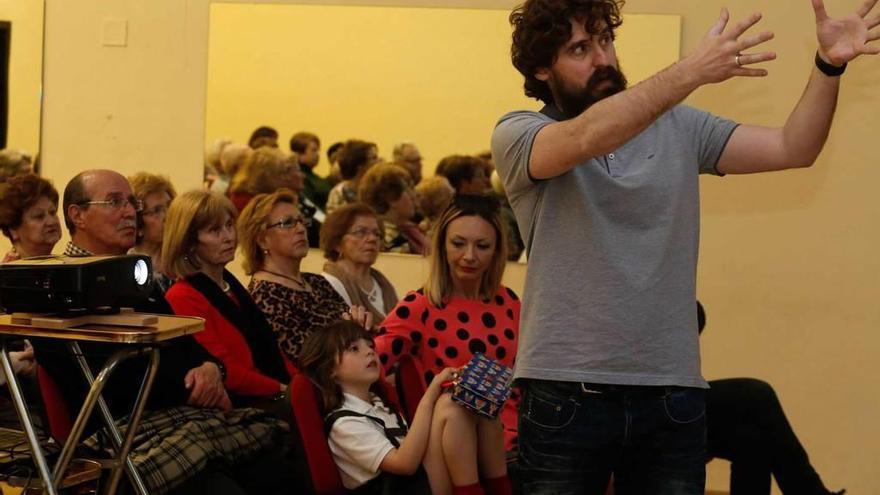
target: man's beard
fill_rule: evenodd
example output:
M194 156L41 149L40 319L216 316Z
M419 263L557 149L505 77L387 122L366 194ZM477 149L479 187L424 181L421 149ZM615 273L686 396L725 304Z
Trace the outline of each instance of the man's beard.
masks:
M572 90L563 86L552 88L557 107L569 118L576 117L588 108L599 101L627 89L627 80L621 71L611 66L601 66L595 70L589 79L585 88ZM598 87L605 84L601 89Z

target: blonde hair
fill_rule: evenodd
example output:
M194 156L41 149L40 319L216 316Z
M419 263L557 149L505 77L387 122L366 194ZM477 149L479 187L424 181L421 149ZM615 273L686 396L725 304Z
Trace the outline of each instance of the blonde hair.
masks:
M253 152L253 149L244 144L238 143L230 143L224 147L218 158L218 165L217 170L227 177L232 178L242 168L244 164Z
M155 193L167 192L172 199L177 195L174 187L167 176L158 175L145 172L139 172L128 178L130 184L134 194L138 199L143 200L148 196Z
M202 267L195 253L199 230L221 221L225 213L235 218L236 209L229 199L218 193L193 189L177 197L172 202L167 213L164 226L161 256L165 264L165 272L173 278L181 279L198 272Z
M430 271L423 290L426 297L434 306L440 306L451 294L453 290L452 276L450 272L446 250L446 235L451 222L464 216L477 216L491 224L496 234L495 253L491 264L482 277L479 292L480 299L485 300L492 298L499 289L506 264L507 255L506 226L500 215L500 208L497 200L488 196L472 195L458 195L441 215L433 234L429 261Z
M272 210L278 203L287 203L298 206L297 196L290 189L281 189L271 194L260 194L254 197L241 212L237 221L237 229L239 236L239 244L244 256L242 264L246 274L251 275L262 268L265 262L265 255L258 243L267 225Z
M423 180L415 187L421 212L430 220L435 220L446 208L455 195L455 190L446 178L442 176L435 176Z
M232 179L229 189L230 192L241 192L255 194L268 193L276 190L289 173L289 165L283 152L276 148L262 147L252 152L245 161L241 169L237 171Z
M0 151L0 182L15 176L27 174L32 172L33 162L32 157L24 151L6 148Z

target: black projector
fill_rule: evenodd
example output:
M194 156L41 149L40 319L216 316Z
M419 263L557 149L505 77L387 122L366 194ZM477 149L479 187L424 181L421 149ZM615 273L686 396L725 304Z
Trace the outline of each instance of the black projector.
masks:
M121 304L128 306L148 298L153 286L152 269L150 258L142 255L124 255L120 256L93 256L83 257L49 256L28 258L0 265L0 304L6 312L53 313L74 313L113 312L118 310Z

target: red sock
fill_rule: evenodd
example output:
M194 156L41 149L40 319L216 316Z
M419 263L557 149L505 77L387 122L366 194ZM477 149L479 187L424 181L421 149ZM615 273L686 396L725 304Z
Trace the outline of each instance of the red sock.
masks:
M483 479L482 482L485 488L487 495L512 495L512 485L510 479L506 473L505 475L495 478L487 479Z
M453 495L486 495L480 483L476 483L471 485L461 486L453 486Z

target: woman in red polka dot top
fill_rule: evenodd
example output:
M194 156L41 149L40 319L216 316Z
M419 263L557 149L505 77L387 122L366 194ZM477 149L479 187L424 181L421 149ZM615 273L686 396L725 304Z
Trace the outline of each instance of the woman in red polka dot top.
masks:
M429 278L423 287L406 295L382 322L375 343L382 363L388 371L404 353L412 354L424 369L427 384L445 367L460 367L466 364L475 353L481 353L510 367L514 365L519 330L520 302L516 294L501 284L506 261L505 226L499 215L498 203L490 197L459 195L438 220L432 241ZM509 450L515 446L518 396L515 391L501 415L505 431L505 446Z

